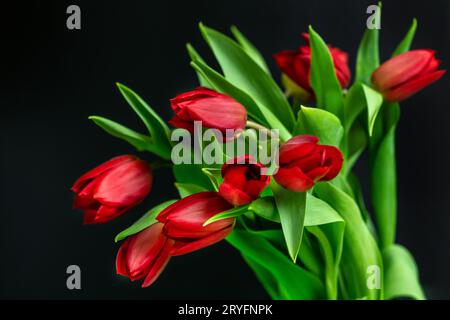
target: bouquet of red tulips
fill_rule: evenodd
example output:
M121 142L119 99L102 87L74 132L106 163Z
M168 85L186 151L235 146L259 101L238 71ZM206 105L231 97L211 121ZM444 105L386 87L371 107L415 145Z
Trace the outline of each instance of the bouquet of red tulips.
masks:
M298 50L278 52L273 56L282 73L283 92L272 77L260 53L236 27L230 28L234 39L200 23L200 30L222 70L212 69L189 43L187 49L200 83L198 88L180 94L169 101L175 116L168 122L173 129L137 94L122 84L117 84L120 92L148 129L148 133L140 133L98 115L89 118L108 133L129 143L139 151L154 153L159 159L151 164L132 155L118 156L98 166L78 179L71 189L75 194L74 207L84 211L84 223L104 223L123 215L150 194L154 171L163 165L172 166L180 199L169 199L145 212L141 218L116 236L116 241L122 241L116 260L117 273L133 280L143 280L142 287L150 286L158 277L172 257L188 254L224 239L237 249L272 298L277 299L365 299L424 298L414 259L407 249L395 243L397 206L396 191L395 132L399 117L399 103L440 78L444 73L432 49L410 50L416 27L415 21L390 58L381 64L379 60L378 29L367 29L359 46L354 80L352 85L347 53L327 44L312 27L303 36L303 45ZM360 182L351 169L367 147L369 156L371 208L366 207Z

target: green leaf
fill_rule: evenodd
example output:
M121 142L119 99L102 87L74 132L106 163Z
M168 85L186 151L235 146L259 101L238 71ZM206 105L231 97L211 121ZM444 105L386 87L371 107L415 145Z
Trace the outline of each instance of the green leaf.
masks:
M173 166L173 172L177 183L191 184L195 184L205 189L210 191L214 190L214 186L208 176L206 176L202 170L203 166L196 164L181 164Z
M245 206L240 206L232 209L221 212L215 215L210 218L205 222L204 222L203 226L206 226L214 222L225 219L230 218L234 218L242 215L248 211L248 209L249 205L243 205Z
M304 224L307 227L313 226L317 226L334 223L343 223L344 221L340 215L327 203L320 199L308 193L306 201L306 214Z
M209 191L203 187L199 186L195 184L182 183L176 182L175 185L179 193L181 198L183 198L193 194L202 192Z
M285 141L289 139L291 136L288 130L272 112L260 102L257 103L253 98L243 91L232 84L221 75L201 61L193 61L191 64L194 69L205 77L211 84L214 88L216 90L232 97L245 106L250 116L265 126L278 129L280 134L280 138Z
M382 251L385 267L385 275L384 284L385 298L388 299L409 298L421 300L425 299L419 280L417 267L414 260L413 256L409 253L407 249L402 246L393 244L387 247Z
M396 186L397 182L396 169L395 144L395 128L394 126L382 140L373 160L371 174L371 187L372 201L377 222L381 245L382 248L394 243L395 242L397 202L397 190Z
M375 28L371 29L367 28L364 34L358 49L356 63L356 71L355 82L361 82L370 86L371 82L371 76L373 72L379 65L379 30ZM381 16L381 8L377 11ZM377 19L381 19L380 15Z
M244 254L240 255L253 271L258 279L258 280L262 285L269 295L273 300L280 300L284 298L280 294L279 289L279 285L277 279L273 275L270 270L269 270L263 265L257 262L253 259Z
M220 169L212 168L202 168L202 172L209 178L211 182L214 187L215 191L218 191L220 185L223 179L222 178Z
M115 243L126 238L143 230L153 224L157 222L156 218L160 212L161 212L165 209L170 205L176 202L176 200L170 200L165 202L158 205L151 209L132 225L126 229L120 232L115 238Z
M395 145L395 135L396 127L400 114L400 108L398 103L384 103L381 113L376 122L377 134L372 137L369 147L370 153L370 181L372 201L374 211L379 234L380 246L383 248L395 242L397 207L397 187L396 168Z
M356 203L351 197L344 192L328 182L322 182L315 186L314 193L321 199L329 204L342 217L345 222L345 229L343 243L342 255L340 265L340 283L345 293L343 298L352 299L360 299L364 297L368 299L380 299L383 295L380 289L370 289L367 285L367 272L368 268L375 265L381 269L381 276L383 267L381 256L376 242L364 221Z
M300 248L302 237L305 217L306 197L306 193L299 193L290 191L280 186L276 182L272 181L271 186L279 214L283 232L286 242L289 254L292 260L295 262Z
M170 131L168 127L165 123L151 107L139 96L133 91L124 85L119 83L117 83L118 88L125 99L142 120L149 131L152 139L154 143L165 155L164 159L170 159L171 149L171 144L169 139Z
M141 134L130 129L118 123L103 117L97 116L90 116L89 119L91 120L109 134L118 138L124 140L134 146L138 151L151 150L154 148L154 152L158 150L152 146L152 139L148 136Z
M349 173L351 169L358 159L366 147L367 145L367 136L366 131L361 123L355 122L348 134L348 150L347 161L343 163L346 167L346 172Z
M328 111L341 118L341 114L343 105L343 97L341 88L335 72L333 60L326 44L310 25L309 29L311 52L311 61L310 82L316 97L317 106Z
M190 43L187 43L186 46L188 53L189 57L194 61L199 61L204 62L204 61L199 54L195 49ZM197 75L199 82L200 86L210 88L211 86L207 79L198 72L197 71Z
M393 57L405 52L407 52L410 48L412 42L417 28L417 20L414 18L410 27L407 33L404 38L399 44L392 55Z
M378 92L363 84L362 83L362 88L364 92L366 103L368 115L368 128L369 136L373 135L372 134L376 118L380 110L383 103L383 95Z
M262 104L269 108L273 114L276 114L289 131L294 125L294 116L287 100L280 89L272 78L233 40L219 32L200 24L200 29L204 38L211 48L222 69L226 79L232 84L248 94L258 103Z
M342 255L344 231L345 224L343 218L329 205L320 199L309 194L307 195L305 225L307 231L314 235L318 240L325 264L325 284L327 291L327 295L328 299L337 299L338 295L338 283L339 267Z
M236 26L232 26L230 29L233 35L242 48L248 55L251 58L266 72L270 75L270 72L268 67L262 55L261 54L251 42L240 32Z
M253 212L259 216L267 220L274 222L280 223L280 219L278 211L276 209L273 197L266 197L264 198L260 198L250 203L248 210Z
M321 144L339 146L344 133L344 130L339 119L333 114L327 111L320 109L302 106L298 114L298 118L296 126L294 130L294 135L303 134L307 134L315 136L319 138Z
M325 202L307 193L306 206L306 210L304 224L307 230L317 238L321 248L325 262L325 281L327 289L328 298L333 299L337 298L337 287L339 264L341 256L344 230L344 221L335 210ZM313 248L311 240L307 233L303 233L303 237L298 256L300 260L310 271L321 277L323 267L317 256L317 249ZM249 205L249 210L266 219L275 222L280 222L279 214L273 202L273 198L264 198L256 200Z
M237 249L239 250L246 260L250 259L252 268L256 263L259 276L264 272L264 277L259 277L260 280L264 281L263 285L268 291L274 299L321 299L325 298L325 291L321 280L315 275L294 263L268 240L256 232L241 227L239 217L237 225L231 234L227 236L226 240Z

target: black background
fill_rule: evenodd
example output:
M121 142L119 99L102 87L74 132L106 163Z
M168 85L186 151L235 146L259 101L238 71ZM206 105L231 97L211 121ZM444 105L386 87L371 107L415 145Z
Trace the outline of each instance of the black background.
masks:
M154 188L148 201L118 220L100 226L82 226L81 213L71 210L72 195L68 189L80 174L115 155L136 152L125 143L109 136L86 118L93 114L102 115L142 131L142 125L120 96L114 84L117 80L136 90L166 119L170 118L169 98L196 85L196 80L185 51L185 42L192 42L206 57L210 57L197 29L198 21L226 32L233 23L261 50L275 75L279 74L270 56L281 49L296 48L300 43L299 35L310 23L329 42L349 52L353 69L357 46L365 27L366 7L376 1L229 0L225 1L71 1L31 1L18 4L2 4L0 8L1 59L0 63L1 147L0 298L153 298L268 298L266 294L237 252L224 242L196 253L173 259L158 281L150 288L144 289L115 274L114 261L118 245L113 242L114 235L139 217L146 208L176 195L169 171L157 171ZM430 298L450 298L450 206L448 200L450 189L449 82L447 74L441 81L402 104L402 118L398 132L399 216L398 242L409 248L417 259L423 284ZM419 25L413 48L435 48L446 69L449 65L450 2L444 0L422 1L384 1L381 36L382 59L386 59L407 30L413 17L418 17ZM66 28L66 7L71 4L80 5L82 13L82 29L74 32ZM72 264L80 265L82 272L82 290L69 291L66 287L66 267ZM144 159L153 159L147 154L141 154Z

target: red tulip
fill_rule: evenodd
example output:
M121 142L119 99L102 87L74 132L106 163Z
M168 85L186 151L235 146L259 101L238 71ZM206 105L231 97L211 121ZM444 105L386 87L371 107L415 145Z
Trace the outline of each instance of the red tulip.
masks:
M174 241L166 237L162 231L164 225L161 223L156 223L138 233L127 238L120 248L116 258L116 265L117 273L128 277L133 281L145 278L142 287L150 286L156 280L167 264L170 259L170 252L173 247Z
M300 135L291 139L281 146L279 153L279 159L280 167L274 177L277 182L283 187L296 192L305 192L313 187L316 181L326 181L331 180L337 176L342 168L343 158L341 151L337 148L333 146L321 145L316 144L319 140L316 136Z
M275 61L283 73L287 75L292 81L312 95L313 95L313 91L310 82L311 49L309 45L309 34L303 32L302 37L308 44L300 47L297 51L289 50L282 51L274 54ZM340 50L340 49L329 46L329 50L332 57L337 78L342 88L347 87L349 83L351 74L348 65L348 56L346 52Z
M388 60L378 67L372 74L372 82L375 88L383 94L385 100L393 102L404 100L442 77L446 70L437 70L441 62L435 58L435 52L431 50L412 50L399 55Z
M112 159L102 164L81 176L70 189L76 194L75 196L73 208L84 210L84 223L88 224L103 223L114 219L141 202L150 193L153 178L151 169L147 163L131 155L123 155Z
M221 212L231 209L233 207L216 192L201 192L181 199L164 210L158 215L157 220L165 224L164 233L170 238L175 240L174 248L171 252L171 255L179 255L188 253L213 244L223 239L233 228L235 219L232 218L220 220L204 226L203 225L208 219Z
M226 200L235 206L239 206L244 205L258 198L259 195L270 182L270 176L261 174L265 167L261 164L256 162L252 156L248 155L233 159L222 166L222 177L225 179L219 188L219 194Z
M129 277L132 281L144 278L143 287L151 285L157 278L164 268L171 257L188 253L211 245L225 238L233 230L235 218L231 218L220 220L204 226L203 225L209 218L221 212L233 208L230 204L223 199L215 192L203 192L189 196L178 201L168 207L157 216L158 222L138 233L127 238L119 250L116 260L117 273Z
M183 93L171 99L171 106L176 115L169 121L173 126L186 129L192 132L194 128L194 121L201 121L203 126L207 128L219 129L223 134L229 129L237 130L244 129L246 125L247 115L246 109L239 102L228 96L206 88L200 87L195 90Z

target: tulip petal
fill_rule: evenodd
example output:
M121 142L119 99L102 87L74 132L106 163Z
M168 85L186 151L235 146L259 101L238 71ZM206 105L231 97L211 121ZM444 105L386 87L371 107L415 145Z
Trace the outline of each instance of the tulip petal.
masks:
M135 280L139 279L145 276L164 246L167 240L166 236L162 233L163 224L159 223L156 223L147 228L135 235L131 236L128 245L125 260L130 279Z
M279 153L279 158L280 164L287 164L294 160L305 156L312 152L315 148L317 143L320 140L316 137L307 135L298 135L289 140L281 146Z
M384 93L384 97L387 101L398 102L403 100L413 95L425 87L435 82L441 78L445 74L445 70L438 70L438 71L421 76L414 80L406 83L388 92Z
M373 72L372 77L372 81L377 89L383 93L391 89L392 88L408 81L423 73L427 68L434 56L434 51L430 50L412 50L396 56L386 61Z
M326 151L325 152L325 158L324 165L330 168L328 172L324 177L319 180L323 181L325 180L328 181L334 179L339 173L342 167L343 163L343 156L341 151L337 148L333 146L320 145L319 148Z
M217 193L213 193L213 198L210 194L206 193L207 198L198 198L188 203L187 205L178 207L170 212L170 213L167 217L166 228L170 236L171 230L170 226L178 230L186 230L187 233L199 231L201 232L212 231L216 231L217 227L214 223L207 226L203 227L203 223L213 216L218 213L232 208L232 206ZM179 200L182 201L190 197Z
M81 176L74 184L71 189L73 192L77 193L81 191L90 180L103 173L108 170L110 170L117 166L136 159L133 155L123 155L111 159L105 162Z
M147 196L151 189L152 183L152 175L150 167L143 161L136 160L116 167L100 177L97 183L94 198L103 204L111 206L126 206L133 205L140 201Z
M176 256L186 254L203 248L214 244L222 240L233 230L234 224L233 225L209 235L209 236L199 239L195 241L189 242L176 241L174 246L171 252L171 256Z
M189 121L183 120L179 117L176 114L172 119L168 121L168 123L177 128L180 128L185 129L192 133L194 130L194 126L192 122L193 121Z
M159 255L157 257L155 261L145 279L143 283L142 284L142 288L147 287L154 283L154 282L159 276L166 266L170 259L171 258L170 253L172 249L174 242L173 240L169 239L168 239L165 244Z
M204 237L210 234L227 227L233 222L232 218L229 218L216 221L205 226L201 226L196 228L189 228L184 225L176 224L171 221L167 222L165 225L164 231L167 236L173 239L179 240L186 239L192 239ZM207 221L208 220L204 220L203 223Z
M182 209L188 207L192 204L203 199L209 198L213 198L217 197L217 193L208 191L206 192L202 192L196 193L181 199L169 206L165 209L157 216L157 220L164 223L167 222L168 218L172 213Z
M297 167L291 167L287 168L280 168L274 177L278 184L279 184L285 188L295 192L306 192L314 186L314 181L306 175Z
M254 199L244 192L245 180L244 183L241 188L239 188L230 183L226 182L224 182L220 185L219 189L219 193L222 197L223 198L235 206L239 206L244 205L253 201L253 200Z
M90 208L86 209L83 218L83 224L95 224L104 223L114 219L125 213L125 211L129 209L129 207L111 207L104 205L99 205L98 208Z
M204 127L217 129L223 132L227 129L244 129L246 125L247 117L246 109L239 103L230 97L225 96L223 97L212 97L205 99L197 100L187 103L186 104L186 109L189 114L191 119L201 121Z
M260 194L270 182L270 176L262 176L262 180L251 180L247 181L247 182L244 189L246 193L252 197L252 201L259 197Z
M126 262L126 256L129 245L130 238L127 238L121 246L117 254L116 259L116 270L117 274L124 276L128 276L130 274L129 273Z

